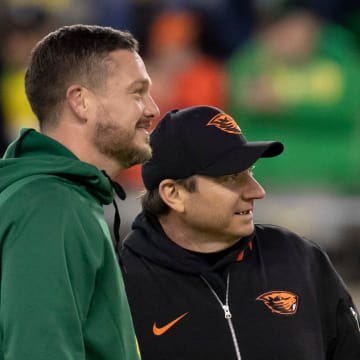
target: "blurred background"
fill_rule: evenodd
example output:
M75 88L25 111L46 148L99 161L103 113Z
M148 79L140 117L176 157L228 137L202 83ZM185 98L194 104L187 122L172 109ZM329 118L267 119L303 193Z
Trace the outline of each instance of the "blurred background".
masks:
M281 140L285 145L285 152L279 158L258 161L254 174L267 191L267 197L256 204L255 222L272 223L285 226L318 243L327 251L335 266L349 286L360 308L360 17L360 4L358 0L241 0L0 0L0 149L1 155L8 143L15 139L21 127L37 127L37 122L31 111L24 92L24 74L31 49L42 36L60 26L77 23L98 24L131 31L141 43L140 51L153 81L153 96L160 108L162 115L170 109L202 104L220 107L233 116L249 140ZM139 195L143 187L138 166L128 170L118 179L128 193L127 200L119 202L122 221L122 238L129 231L132 220L140 209ZM106 210L107 221L112 226L113 210L110 205Z

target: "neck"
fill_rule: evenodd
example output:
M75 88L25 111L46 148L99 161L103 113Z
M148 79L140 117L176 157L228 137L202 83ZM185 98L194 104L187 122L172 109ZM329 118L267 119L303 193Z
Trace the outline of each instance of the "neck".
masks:
M67 148L80 160L95 166L100 170L106 172L111 179L115 179L124 168L119 163L103 154L99 152L89 140L89 137L80 130L76 128L66 129L59 127L59 128L47 131L43 131L44 134L52 138Z

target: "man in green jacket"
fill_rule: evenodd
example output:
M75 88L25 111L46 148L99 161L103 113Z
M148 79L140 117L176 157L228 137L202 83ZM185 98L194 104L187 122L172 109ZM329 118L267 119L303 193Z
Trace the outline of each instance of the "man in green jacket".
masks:
M34 47L25 78L26 92L31 106L39 121L40 132L23 128L18 139L10 145L0 163L0 249L1 253L0 308L0 358L7 360L55 360L59 359L136 360L140 358L122 278L102 206L113 202L115 185L112 180L124 169L147 160L152 156L147 129L159 111L150 94L151 81L138 51L138 43L130 33L99 26L72 25L63 27L49 34ZM118 188L120 197L125 194Z

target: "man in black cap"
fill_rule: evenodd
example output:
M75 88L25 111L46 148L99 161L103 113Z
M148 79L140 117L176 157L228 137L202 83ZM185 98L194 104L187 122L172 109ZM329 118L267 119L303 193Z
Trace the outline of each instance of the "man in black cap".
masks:
M265 197L265 191L253 177L252 168L258 158L278 156L284 150L281 142L248 142L233 118L215 107L198 106L167 113L151 135L153 158L142 167L142 175L146 190L142 200L143 211L135 220L132 231L124 242L120 256L126 287L143 360L162 359L180 360L230 359L261 360L265 359L288 360L360 360L360 333L358 313L349 293L324 252L316 244L280 227L268 225L254 225L253 219L254 201Z

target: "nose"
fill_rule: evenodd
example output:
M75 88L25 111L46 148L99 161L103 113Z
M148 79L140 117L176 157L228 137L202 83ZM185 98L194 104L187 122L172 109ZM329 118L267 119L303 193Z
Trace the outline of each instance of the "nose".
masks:
M249 177L247 186L245 186L243 193L243 197L246 199L251 199L253 200L258 199L262 199L265 197L266 193L264 189L260 184L254 177L250 176Z
M145 116L153 118L159 116L160 112L159 108L153 98L149 95L148 95L144 110L144 112Z

